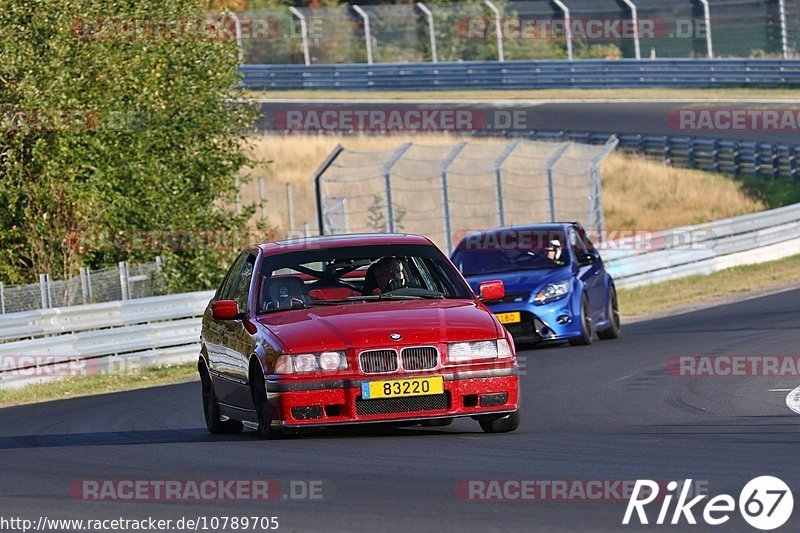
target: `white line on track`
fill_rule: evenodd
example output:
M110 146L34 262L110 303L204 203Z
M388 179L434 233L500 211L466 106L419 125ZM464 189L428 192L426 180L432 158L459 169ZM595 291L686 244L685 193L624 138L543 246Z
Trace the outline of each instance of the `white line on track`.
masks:
M789 392L793 390L794 389L783 388L779 388L781 389L769 389L769 392Z
M786 404L788 408L798 414L800 414L800 387L795 388L797 389L792 390L789 394L786 399Z

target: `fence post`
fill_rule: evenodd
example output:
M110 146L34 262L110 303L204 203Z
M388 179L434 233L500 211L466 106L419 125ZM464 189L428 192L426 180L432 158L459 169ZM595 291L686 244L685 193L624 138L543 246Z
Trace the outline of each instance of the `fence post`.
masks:
M237 191L235 198L235 209L237 214L241 214L241 183L237 175L235 179L235 186Z
M384 178L384 189L386 201L386 224L385 228L388 233L393 233L395 230L394 211L391 181L391 169L412 145L412 143L404 143L391 157L384 165L382 169L382 173Z
M89 297L87 277L87 268L83 267L80 270L80 278L82 297L83 304L87 304L89 301Z
M360 15L364 22L365 39L366 43L367 63L371 65L373 62L372 47L369 15L359 6L356 4L352 4L352 8Z
M242 63L243 61L243 52L242 37L241 24L240 20L236 14L232 11L230 9L226 9L225 12L234 22L235 36L239 53L239 62Z
M711 27L710 8L708 0L699 0L703 6L704 12L704 18L706 29L707 53L709 59L713 59L714 55L713 55L712 32Z
M128 270L126 261L120 261L119 264L120 288L121 288L121 298L123 301L129 299L129 281Z
M637 60L641 60L640 37L639 33L638 14L637 8L632 0L623 0L624 3L630 8L633 26L634 37L635 57Z
M573 38L571 28L571 17L569 8L560 0L552 0L562 11L564 15L565 24L566 30L566 42L567 46L568 58L571 62L573 59ZM498 26L499 29L499 23Z
M266 204L266 189L265 180L264 176L259 176L259 187L260 209L262 218L266 218L267 214Z
M619 146L620 142L616 135L611 135L605 144L602 152L597 155L592 162L592 169L591 173L592 183L592 197L590 200L590 211L594 218L593 222L598 233L601 243L604 239L604 214L602 206L602 190L599 167L604 159Z
M286 184L287 192L288 231L291 232L294 230L294 209L293 192L293 188L292 184L287 182Z
M782 56L784 59L788 59L788 43L787 22L785 0L779 0L780 21L781 33L781 38Z
M319 235L325 235L325 224L323 210L323 196L321 186L321 180L323 175L345 148L341 144L337 144L332 151L314 173L312 179L314 183L316 203L318 228Z
M49 283L49 276L46 274L39 274L40 295L41 299L41 308L46 309L50 308L49 289L48 285Z
M3 282L0 281L0 314L5 314L6 312L5 302L4 297L4 287Z
M306 66L310 65L310 57L308 41L308 30L305 16L298 9L293 6L290 6L289 9L291 13L297 17L300 23L301 31L302 44L304 57L304 62Z
M504 61L504 52L502 31L502 27L500 19L500 11L491 0L484 0L485 5L491 9L494 14L497 34L498 57L498 61Z
M508 158L518 146L521 140L517 139L508 145L494 162L496 182L498 216L499 226L505 226L504 196L502 178L502 166Z
M87 268L86 271L86 275L88 294L88 298L90 303L93 302L93 293L91 276L91 272L89 268Z
M440 171L440 180L442 192L443 211L445 227L445 239L446 253L449 254L452 250L452 231L449 204L449 195L447 179L447 172L449 167L468 143L466 142L460 142L444 160L441 164Z
M310 237L310 230L309 223L306 221L304 221L303 226L303 231L305 239Z
M438 61L435 31L433 15L431 11L421 2L416 2L416 6L424 13L427 19L428 29L431 48L432 63L437 63Z
M551 222L556 222L554 187L553 173L554 167L557 162L566 151L571 147L573 143L569 142L561 145L549 159L546 166L546 175L548 191L549 218Z

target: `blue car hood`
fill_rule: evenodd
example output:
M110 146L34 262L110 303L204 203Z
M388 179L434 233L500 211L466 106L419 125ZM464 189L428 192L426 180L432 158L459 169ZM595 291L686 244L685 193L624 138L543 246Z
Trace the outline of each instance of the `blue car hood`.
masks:
M478 275L476 276L465 276L473 291L477 294L480 283L493 280L500 280L504 282L506 293L529 291L527 292L534 292L548 283L558 282L575 277L570 266L551 269L528 270L522 270L510 272Z

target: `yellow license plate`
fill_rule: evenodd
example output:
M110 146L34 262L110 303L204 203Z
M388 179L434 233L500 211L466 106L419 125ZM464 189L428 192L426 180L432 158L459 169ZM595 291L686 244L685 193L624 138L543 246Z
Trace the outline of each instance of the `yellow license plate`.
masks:
M508 313L499 313L496 315L501 324L506 324L517 323L521 322L521 312L510 312Z
M443 379L440 375L435 377L415 378L397 380L366 382L362 383L362 398L366 399L387 398L429 395L441 394L444 392L443 385Z

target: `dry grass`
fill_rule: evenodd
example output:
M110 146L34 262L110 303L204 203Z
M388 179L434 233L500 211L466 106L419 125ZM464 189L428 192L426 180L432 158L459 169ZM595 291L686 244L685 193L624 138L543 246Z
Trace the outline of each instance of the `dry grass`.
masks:
M701 223L764 210L765 204L746 195L742 189L742 185L722 175L665 166L659 162L633 155L614 153L601 166L603 202L607 227L614 229L645 229L660 230Z
M725 303L716 301L723 298L728 301L759 294L767 290L777 290L794 286L800 283L800 256L792 256L784 259L753 265L735 267L704 276L698 275L648 286L619 290L620 313L625 316L649 315L702 302L717 303Z
M664 166L661 162L615 152L602 165L603 202L606 214L606 227L611 230L628 229L659 230L705 222L766 209L764 204L746 195L739 184L721 175ZM387 150L409 141L425 144L451 144L457 141L452 135L398 135L399 136L287 136L265 135L254 140L254 153L259 159L272 161L253 170L254 176L263 176L267 202L263 213L281 235L289 229L286 184L293 184L294 206L294 230L300 230L306 220L314 231L316 227L315 201L311 176L338 142L353 150ZM258 179L242 186L243 201L257 202L259 195ZM506 142L501 139L481 139L480 142Z

